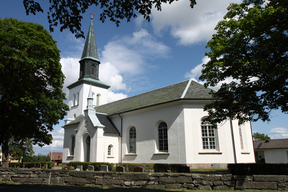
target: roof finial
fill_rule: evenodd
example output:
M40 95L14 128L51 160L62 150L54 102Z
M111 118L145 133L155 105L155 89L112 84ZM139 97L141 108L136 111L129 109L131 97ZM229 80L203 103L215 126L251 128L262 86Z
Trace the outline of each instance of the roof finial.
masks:
M90 13L91 15L91 19L93 19L94 14L92 13L94 12Z

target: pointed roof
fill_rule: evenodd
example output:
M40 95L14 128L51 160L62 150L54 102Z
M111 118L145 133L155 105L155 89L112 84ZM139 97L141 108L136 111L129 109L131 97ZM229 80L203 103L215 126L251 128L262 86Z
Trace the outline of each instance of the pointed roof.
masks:
M190 79L176 84L171 85L158 89L134 96L103 105L99 106L95 108L97 112L104 113L108 115L112 115L122 113L139 109L153 106L167 103L182 100L212 100L212 97L210 93L211 89L206 88L202 85Z
M268 140L263 140L253 141L254 143L254 148L255 150L260 149L287 149L288 147L288 139L272 139Z
M97 49L96 41L94 31L93 22L93 18L91 18L91 20L87 36L86 35L86 39L83 51L82 56L80 61L84 59L91 59L99 62L98 54Z

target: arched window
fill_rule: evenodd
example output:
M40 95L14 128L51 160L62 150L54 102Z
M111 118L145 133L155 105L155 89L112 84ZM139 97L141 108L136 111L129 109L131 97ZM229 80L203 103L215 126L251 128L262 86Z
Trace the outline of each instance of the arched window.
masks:
M129 153L136 153L136 128L134 127L132 127L129 132Z
M202 141L203 149L216 149L216 128L213 128L211 123L208 120L204 119L203 121L202 119L201 125L202 137Z
M73 98L73 106L76 106L76 95L74 93Z
M91 68L91 74L94 75L95 75L96 69L95 65L92 65Z
M73 135L71 139L71 148L70 155L74 155L75 143L75 136Z
M168 152L168 139L167 128L167 124L164 122L163 122L159 124L158 128L158 132L159 146L159 151L166 152Z
M111 145L109 145L108 148L108 156L112 156L112 150L113 146Z

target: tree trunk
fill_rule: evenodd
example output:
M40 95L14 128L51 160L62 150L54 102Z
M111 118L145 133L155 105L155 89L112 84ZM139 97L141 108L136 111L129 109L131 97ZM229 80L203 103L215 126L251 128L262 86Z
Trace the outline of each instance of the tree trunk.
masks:
M8 140L10 139L6 138L3 138L2 147L2 151L3 155L2 160L3 164L2 162L2 167L9 167L9 151Z

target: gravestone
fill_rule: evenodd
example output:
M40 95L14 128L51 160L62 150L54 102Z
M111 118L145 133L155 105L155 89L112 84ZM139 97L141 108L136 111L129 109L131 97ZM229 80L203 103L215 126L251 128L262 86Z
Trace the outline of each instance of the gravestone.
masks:
M23 164L22 168L25 168L25 164Z
M100 165L100 171L108 172L108 165Z
M136 166L135 168L134 166L134 172L144 172L144 167L140 166Z
M81 170L79 171L83 171L83 165L77 165L77 168Z
M88 165L88 171L94 171L94 166L92 165Z
M117 166L116 168L116 172L125 172L125 168L122 166Z

